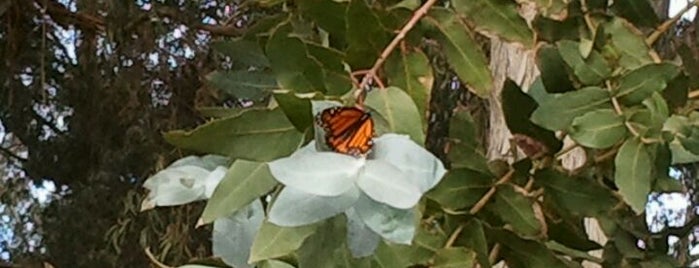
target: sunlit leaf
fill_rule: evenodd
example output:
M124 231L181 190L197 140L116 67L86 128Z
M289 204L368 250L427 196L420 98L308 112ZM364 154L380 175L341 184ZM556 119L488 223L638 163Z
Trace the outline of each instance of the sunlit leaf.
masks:
M617 114L613 109L601 109L592 111L574 119L570 128L570 137L579 144L588 147L601 149L610 147L622 140L627 134L627 129L624 123L624 117Z
M452 2L456 11L467 20L471 21L476 25L476 29L484 33L498 36L508 41L521 43L526 47L532 46L534 41L533 34L527 25L526 21L519 15L516 1L506 0L456 0Z
M650 64L634 70L624 76L620 79L618 88L615 95L622 104L631 105L640 103L645 99L649 97L655 92L659 92L665 89L667 83L673 79L678 74L679 70L678 66L670 63L663 63L659 64Z
M395 87L390 87L380 90L374 90L367 94L365 105L372 109L372 116L377 126L377 135L388 133L407 134L416 142L420 144L424 143L425 137L422 128L421 117L417 107L409 95L404 91Z
M535 123L550 130L562 130L567 128L572 122L574 118L593 110L605 108L612 108L609 92L601 88L595 87L588 87L575 91L564 93L543 103L539 103L539 106L532 115L531 120Z
M300 247L305 239L312 235L319 225L310 225L298 227L280 227L264 221L256 236L251 249L250 258L248 262L253 263L262 260L284 256L294 251Z
M609 39L612 45L620 55L619 64L629 70L638 68L646 64L652 63L652 59L649 54L650 50L646 44L642 33L627 21L619 18L615 18L603 25L605 33L609 35Z
M600 83L611 75L611 71L605 59L600 54L593 50L587 58L583 57L580 52L580 43L567 40L563 40L558 43L558 49L563 59L573 70L577 78L585 85L596 85Z

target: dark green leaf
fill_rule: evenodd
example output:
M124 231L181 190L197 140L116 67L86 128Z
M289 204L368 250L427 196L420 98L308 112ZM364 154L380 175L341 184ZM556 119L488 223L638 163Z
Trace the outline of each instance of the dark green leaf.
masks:
M451 163L451 168L465 168L477 171L486 174L490 173L487 162L480 139L476 132L476 127L468 110L461 108L457 108L454 113L450 121L449 136L450 145L448 153L448 157Z
M542 235L546 228L541 209L532 199L524 195L523 189L519 190L510 184L506 184L498 186L496 194L492 203L488 204L487 207L497 214L503 221L511 226L514 232L523 237L536 237Z
M389 36L381 22L381 15L379 10L374 10L363 0L351 0L346 12L347 24L346 39L348 44L346 61L349 63L353 70L367 69L371 67L389 41Z
M323 74L321 64L313 58L309 58L305 43L300 38L288 36L291 29L290 24L284 24L276 29L268 41L266 47L266 53L279 84L282 88L292 90L296 92L302 93L318 91L324 91Z
M229 156L233 158L245 159L255 161L269 161L287 155L296 150L303 140L303 135L295 129L280 109L272 110L250 110L239 115L212 121L202 125L191 131L176 130L165 133L164 138L170 143L181 148L204 153L210 153Z
M475 261L476 253L470 249L465 248L461 247L456 247L454 248L443 248L437 251L433 267L440 268L449 268L472 267Z
M593 50L586 59L580 54L580 43L572 41L564 40L558 43L558 49L563 59L573 70L577 78L585 85L596 85L600 83L611 75L611 70L608 66L606 61L600 54Z
M488 243L483 229L483 225L478 219L474 218L465 223L463 229L462 233L460 237L457 241L467 247L475 251L477 255L476 254L476 258L481 267L489 267L491 266L490 262L488 258L489 253L488 250Z
M298 130L303 132L313 125L313 120L311 100L319 94L314 94L311 96L296 94L290 90L286 92L275 92L274 97L280 107L284 112L287 117L296 128Z
M527 47L533 46L534 42L533 34L526 22L518 13L518 5L515 1L507 0L456 0L451 2L459 15L472 22L476 25L476 29L488 34L495 34L506 40L513 42L518 42Z
M609 92L599 87L587 87L580 90L564 93L554 98L540 104L531 116L531 120L535 123L549 130L562 130L567 128L575 118L584 114L590 111L606 108L612 108Z
M246 66L265 67L270 67L269 62L265 56L260 46L257 42L243 39L238 39L234 40L226 40L213 42L211 45L213 49L231 58L235 62L237 62Z
M626 105L632 105L640 103L645 99L649 97L655 92L660 92L666 88L668 82L669 82L678 74L679 70L678 66L668 63L662 63L660 64L650 64L634 70L624 76L620 79L618 88L615 95L619 100L622 103Z
M457 210L472 206L479 200L481 196L487 192L493 183L493 177L468 169L451 169L445 176L438 185L426 194L428 198L432 199L440 204L446 209L453 210Z
M274 75L268 72L258 71L251 71L241 70L239 71L226 71L228 72L215 71L209 74L206 78L213 86L230 95L238 98L256 100L268 95L274 89L278 88Z
M557 172L550 170L544 170L535 173L536 182L542 184L545 188L545 199L549 199L558 206L565 210L577 215L589 217L595 216L612 209L618 202L609 190L595 181L579 178L569 177Z
M317 23L319 27L330 33L332 39L344 40L346 32L346 19L344 15L347 8L347 2L315 0L299 0L294 2L298 5L300 11L305 14L311 19Z
M643 27L654 28L660 22L653 8L648 0L615 0L611 8L613 10L620 15L636 25Z
M615 182L619 189L619 193L623 196L624 200L632 207L635 212L639 214L645 211L645 206L652 182L652 164L648 153L643 142L642 144L638 138L626 140L619 150L615 159L615 175L614 173Z
M473 38L466 25L454 14L444 9L433 9L425 19L431 25L437 29L437 38L442 45L447 60L461 80L467 84L469 89L477 95L483 97L487 96L493 86L493 83L490 71L488 67L488 62L480 48Z
M410 266L409 258L406 258L404 250L404 246L388 244L388 242L382 241L379 245L373 257L373 263L372 267L386 268L401 267L406 267Z
M322 68L323 78L323 82L328 94L331 95L342 95L348 92L352 87L352 82L349 74L345 69L344 61L345 54L339 51L314 43L305 42L310 57L318 62Z
M269 171L266 163L253 162L242 160L236 160L228 170L225 176L217 186L207 204L201 217L201 221L204 223L212 222L218 218L230 215L271 190L277 183Z
M346 218L342 215L323 222L315 231L314 234L307 238L297 252L298 255L299 267L331 267L335 264L335 259L325 256L332 256L335 252L343 249L345 240L344 238L347 231L346 224Z
M617 143L626 137L627 131L624 121L624 117L617 114L613 109L601 109L592 111L574 119L570 128L570 137L579 144L587 147L601 149L610 147Z
M646 44L645 39L642 33L627 21L619 18L615 18L603 25L605 33L609 36L610 43L620 55L619 61L619 65L627 69L632 70L653 62L649 54L650 50Z
M529 118L538 106L534 99L525 93L512 81L507 79L503 87L501 95L503 111L506 123L511 133L516 134L521 134L540 142L546 147L544 153L548 152L550 153L557 152L562 146L562 142L556 138L555 133L532 123Z
M505 260L508 267L515 268L546 268L567 267L564 262L557 258L546 246L539 242L530 240L523 239L508 231L502 230L494 230L490 233L500 244L502 249L501 251L501 255Z
M541 73L541 79L545 87L547 92L554 93L561 93L576 90L569 78L568 68L560 53L554 46L548 45L544 45L537 51L537 65Z
M578 28L579 30L579 20L576 18L569 18L563 21L556 20L537 15L532 22L532 26L536 31L539 39L553 43L559 40L565 39L574 40L579 38Z

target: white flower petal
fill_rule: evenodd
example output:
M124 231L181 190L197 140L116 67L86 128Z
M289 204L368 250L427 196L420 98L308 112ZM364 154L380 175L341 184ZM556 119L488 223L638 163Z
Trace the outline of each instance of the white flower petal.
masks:
M421 192L423 193L434 187L441 179L446 172L442 162L428 151L411 140L407 135L385 134L375 140L374 155L374 159L388 162L399 168L406 174L408 174L407 179L420 188Z
M328 152L319 152L315 151L315 142L311 142L306 146L289 157L276 160L269 163L269 167L272 174L278 181L286 185L311 194L325 196L337 196L348 191L353 186L359 172L363 166L366 160L362 158L357 158L347 155Z
M353 257L357 258L369 256L375 252L381 237L368 227L358 215L354 208L350 208L344 213L347 217L347 241L348 247Z
M195 166L178 166L176 167L169 167L157 173L144 182L144 187L150 190L148 198L154 206L171 206L184 204L206 198L205 193L205 178L211 173L203 168Z
M396 243L405 244L411 244L413 238L415 234L415 226L416 222L414 209L410 209L404 210L398 209L378 203L363 195L361 195L354 208L357 213L366 225L375 232L385 239Z
M235 213L227 217L215 220L213 225L212 240L212 254L219 257L227 264L234 267L240 267L244 268L253 266L247 263L255 236L264 219L264 211L261 202L257 199L247 206Z
M292 187L286 187L281 192L273 204L269 214L269 221L277 225L290 227L306 225L328 218L343 212L349 208L355 203L359 196L359 191L355 188L351 188L351 190L341 195L333 197L320 196L310 194L297 190Z
M222 166L219 166L213 170L204 180L205 193L204 194L207 199L211 197L217 185L218 185L225 175L228 169L227 168Z
M421 197L422 193L418 187L410 183L407 183L405 178L409 176L395 166L385 162L377 160L369 160L366 164L357 181L359 188L371 198L379 202L384 203L397 208L404 209L411 208L418 202Z

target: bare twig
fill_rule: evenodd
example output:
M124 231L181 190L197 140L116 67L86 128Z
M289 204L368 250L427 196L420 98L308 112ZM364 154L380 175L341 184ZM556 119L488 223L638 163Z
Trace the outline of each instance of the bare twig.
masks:
M457 228L450 236L444 246L444 248L448 248L452 246L453 245L455 241L463 230L464 229L464 225L462 224L457 227Z
M690 1L682 10L680 10L677 14L671 18L665 21L659 26L657 27L655 31L648 36L645 41L647 45L651 46L659 39L661 35L667 31L680 20L683 15L694 7L699 5L699 1Z
M145 250L145 254L154 265L160 268L174 268L174 267L166 265L161 262L157 260L148 247Z
M479 212L492 197L495 194L497 186L503 184L507 182L511 179L514 174L514 169L512 169L497 181L489 190L469 211L470 214L475 214Z
M430 7L436 3L436 0L428 0L419 8L415 11L410 19L401 29L390 43L386 47L382 52L371 69L366 72L355 92L355 98L359 98L359 97L367 86L374 80L379 80L376 74L391 53L405 37L406 35L428 11Z

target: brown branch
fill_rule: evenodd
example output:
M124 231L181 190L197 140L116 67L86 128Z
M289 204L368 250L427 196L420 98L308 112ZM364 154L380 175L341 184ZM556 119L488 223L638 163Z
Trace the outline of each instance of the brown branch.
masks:
M411 30L422 17L427 14L429 8L435 4L437 0L427 0L422 6L415 11L409 21L405 24L394 38L382 52L371 69L368 70L362 80L355 92L355 98L359 98L366 87L370 84L372 80L376 80L378 71L391 53L405 37L407 33Z
M681 10L677 14L671 18L665 21L659 26L657 27L655 31L648 36L645 41L647 45L651 46L659 39L661 35L667 31L680 20L683 15L694 7L699 5L699 1L694 1L690 2Z
M509 171L494 184L489 190L469 211L470 214L475 214L479 212L492 197L495 194L497 186L505 183L509 181L514 174L514 169L513 169Z

